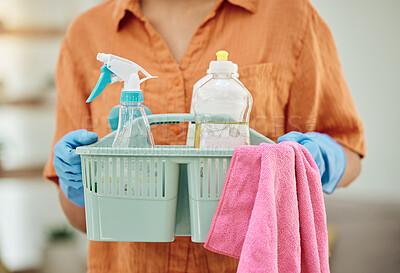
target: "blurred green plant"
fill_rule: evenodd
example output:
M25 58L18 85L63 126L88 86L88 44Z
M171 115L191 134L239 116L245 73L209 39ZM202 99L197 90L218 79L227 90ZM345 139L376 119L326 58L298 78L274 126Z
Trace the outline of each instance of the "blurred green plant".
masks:
M50 74L46 76L46 82L45 87L46 85L47 90L51 90L55 88L56 87L55 82L54 74Z
M56 243L72 241L74 238L74 234L72 228L71 228L67 225L62 225L60 226L56 226L50 229L48 235L48 239L49 243Z

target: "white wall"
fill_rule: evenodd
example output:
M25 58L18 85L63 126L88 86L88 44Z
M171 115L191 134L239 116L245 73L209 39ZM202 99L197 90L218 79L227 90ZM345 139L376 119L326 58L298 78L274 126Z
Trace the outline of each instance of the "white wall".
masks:
M0 22L8 29L36 29L41 28L45 29L64 28L79 14L83 11L103 1L104 0L23 0L0 0Z
M0 101L3 97L8 101L14 101L38 99L43 102L38 105L0 105L0 124L8 130L0 130L0 138L1 150L0 157L2 169L9 171L40 168L44 165L49 156L55 123L55 88L49 88L49 84L53 78L60 45L64 32L73 19L85 10L102 1L100 0L0 0L0 24L4 24L5 29L10 31L22 29L22 33L0 34ZM45 31L53 28L58 29L60 33L53 35L44 35L24 34L23 30Z
M331 29L335 38L345 75L352 92L356 105L364 123L367 142L367 156L363 161L363 170L361 175L355 183L346 189L339 190L330 198L339 198L369 200L381 202L395 201L400 203L400 158L400 147L398 140L400 133L400 109L398 105L400 101L400 0L311 0L321 15L327 22Z

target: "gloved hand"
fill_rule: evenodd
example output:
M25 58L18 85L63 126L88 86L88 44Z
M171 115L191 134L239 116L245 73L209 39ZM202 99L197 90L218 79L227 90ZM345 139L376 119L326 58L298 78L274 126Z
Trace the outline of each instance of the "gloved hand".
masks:
M98 137L96 133L82 129L80 130L73 131L65 135L54 147L54 153L53 164L59 179L59 184L67 198L75 204L81 207L84 207L84 192L82 180L81 160L80 155L76 155L76 147L91 144L97 141Z
M303 133L293 131L278 138L278 143L284 141L294 141L304 146L310 153L313 157L319 170L321 175L322 187L324 192L329 194L333 192L341 179L346 168L346 157L343 148L329 136L325 134L315 132Z

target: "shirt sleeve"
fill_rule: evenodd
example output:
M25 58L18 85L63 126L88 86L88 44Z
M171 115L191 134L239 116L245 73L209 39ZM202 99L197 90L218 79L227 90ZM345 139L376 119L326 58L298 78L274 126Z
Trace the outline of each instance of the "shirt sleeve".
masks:
M44 170L44 176L49 179L57 183L58 179L56 172L53 165L53 149L55 144L68 132L80 129L87 129L91 126L90 111L88 105L85 103L87 95L85 91L87 89L85 75L80 69L80 66L75 63L72 57L66 37L62 43L59 55L56 71L57 100L56 111L56 124L52 147L49 159Z
M318 14L313 7L310 6L309 18L302 43L299 55L298 53L294 80L291 85L289 99L287 107L287 116L285 128L286 132L295 131L305 132L314 131L328 134L339 143L363 157L366 151L364 133L362 122L358 114L349 89L345 81L338 55L332 35L328 26Z

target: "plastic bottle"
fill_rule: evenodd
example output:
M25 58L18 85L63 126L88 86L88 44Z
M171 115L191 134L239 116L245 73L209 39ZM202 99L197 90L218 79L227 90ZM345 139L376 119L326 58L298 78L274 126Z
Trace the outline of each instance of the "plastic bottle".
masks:
M124 87L121 92L118 127L117 132L112 147L117 148L140 147L154 147L154 141L149 124L143 103L143 94L140 88L140 84L145 80L156 77L151 75L140 66L126 59L110 54L99 53L96 58L105 64L101 69L101 75L95 87L86 102L89 102L96 98L105 88L108 84L120 81L124 82ZM138 71L140 71L147 77L139 79ZM141 113L141 117L137 118L139 112Z
M144 106L142 105L143 101L143 95L141 91L131 91L130 97L128 100L127 98L121 99L118 128L112 147L117 148L140 147L147 147L149 146L154 147L154 140L152 135L147 117ZM136 119L138 111L141 113L142 119Z
M192 97L190 113L193 114L193 99L199 87L212 78L212 73L211 75L209 68L207 71L207 75L202 78L198 81L197 81L193 87ZM189 146L194 146L195 132L195 124L191 123L189 123L188 128L187 138L186 145ZM233 77L234 78L238 79L239 75L238 72L238 68L237 64L233 63L234 68L234 72Z
M227 60L228 53L220 50L217 54L217 61L211 61L209 69L211 78L198 88L193 97L193 110L196 122L194 148L221 149L231 149L237 146L250 144L249 121L253 101L251 94L239 80L234 77L235 71L235 67L233 63Z
M114 106L110 112L109 116L108 117L109 124L111 128L112 131L116 131L118 128L119 120L120 104ZM144 108L147 115L147 116L152 114L149 108L146 106L142 104ZM133 117L139 117L143 115L141 113L138 109L134 114L135 116Z

